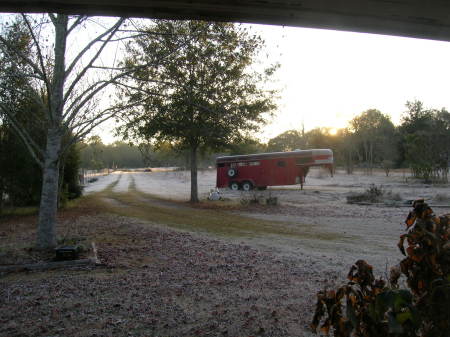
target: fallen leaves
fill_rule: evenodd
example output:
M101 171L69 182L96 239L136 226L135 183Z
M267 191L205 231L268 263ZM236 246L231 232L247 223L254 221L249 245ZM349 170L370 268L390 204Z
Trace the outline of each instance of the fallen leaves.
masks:
M301 336L312 306L307 289L320 286L321 282L311 281L319 278L319 272L310 269L305 262L298 259L284 258L240 244L232 244L189 233L160 229L134 219L102 215L90 216L77 219L77 230L86 237L95 237L100 260L106 266L90 271L60 271L48 273L23 274L8 278L0 279L0 334L11 337L26 336L253 336Z

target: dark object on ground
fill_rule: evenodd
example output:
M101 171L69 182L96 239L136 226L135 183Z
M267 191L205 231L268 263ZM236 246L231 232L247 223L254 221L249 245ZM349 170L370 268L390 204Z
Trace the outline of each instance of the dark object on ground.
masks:
M98 178L95 177L93 178L88 179L88 183L92 183L98 181Z
M75 260L79 258L80 248L79 246L63 246L65 247L60 247L55 249L55 260L58 261Z
M151 172L153 171L149 168L147 168L143 171L146 172Z
M87 267L98 265L97 261L90 258L86 259L82 259L65 261L43 262L36 263L30 264L24 264L12 265L0 266L0 277L2 273L20 272L25 271L40 271L51 270L72 268Z

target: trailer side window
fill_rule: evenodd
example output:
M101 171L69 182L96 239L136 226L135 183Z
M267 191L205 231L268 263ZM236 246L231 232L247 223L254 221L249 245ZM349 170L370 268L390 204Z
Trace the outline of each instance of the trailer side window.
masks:
M284 161L278 161L277 164L278 167L285 167L286 166L286 162Z
M252 161L254 162L249 162L249 166L259 166L260 164L260 162L258 161Z
M241 166L246 166L249 164L246 162L240 162L239 161L238 166L243 167Z

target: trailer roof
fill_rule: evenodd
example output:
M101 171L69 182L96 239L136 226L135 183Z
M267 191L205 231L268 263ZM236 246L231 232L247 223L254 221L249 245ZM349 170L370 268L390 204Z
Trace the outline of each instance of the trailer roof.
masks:
M253 160L281 158L292 157L311 157L314 155L333 155L332 149L310 149L308 150L300 150L285 152L276 152L253 154L241 155L225 156L217 157L216 160L217 163L225 162L242 161L249 161Z

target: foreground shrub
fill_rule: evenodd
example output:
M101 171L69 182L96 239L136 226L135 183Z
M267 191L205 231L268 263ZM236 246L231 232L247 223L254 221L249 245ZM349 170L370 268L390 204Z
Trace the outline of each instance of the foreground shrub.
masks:
M446 337L450 335L450 215L436 217L431 208L422 200L416 200L413 205L413 209L406 218L407 233L400 236L398 247L405 257L398 266L391 268L390 280L374 279L372 266L362 260L357 261L348 274L349 282L335 290L322 290L317 295L317 305L311 326L314 332L320 331L327 335L331 332L335 337L379 337L383 336L410 337ZM398 282L401 276L405 276L408 289L399 289Z

